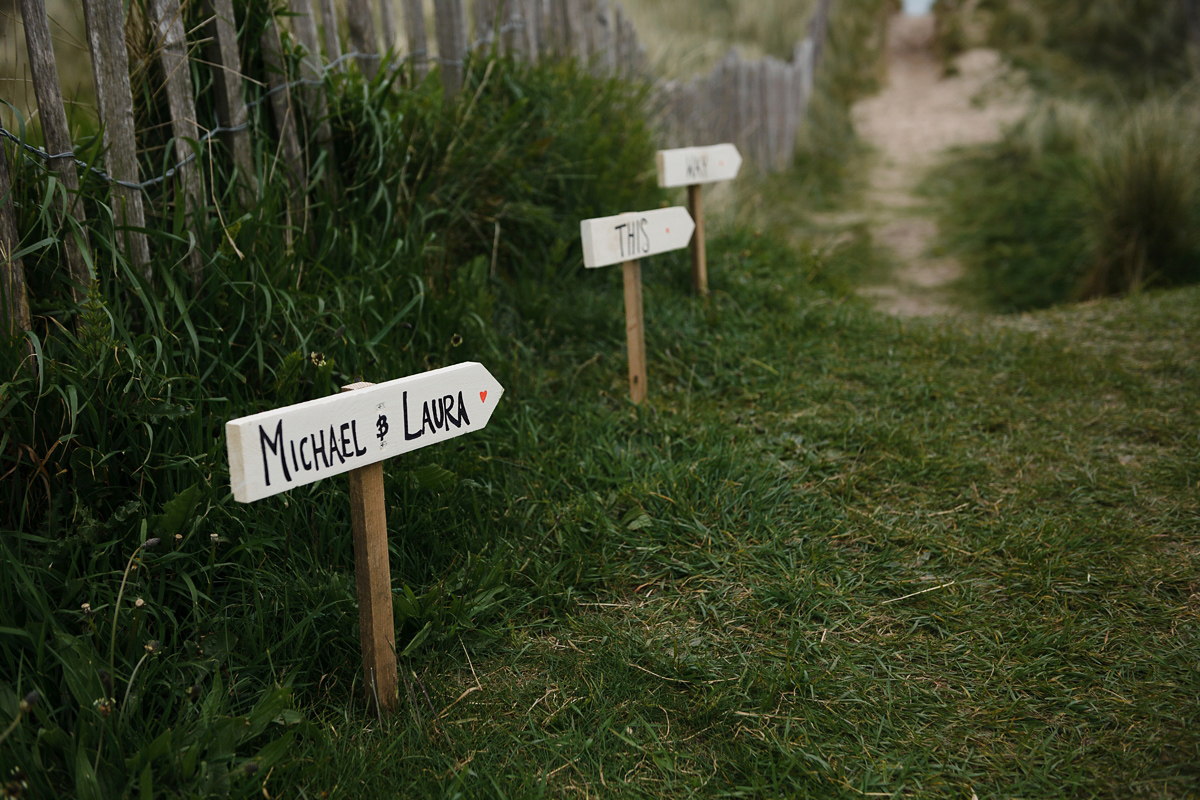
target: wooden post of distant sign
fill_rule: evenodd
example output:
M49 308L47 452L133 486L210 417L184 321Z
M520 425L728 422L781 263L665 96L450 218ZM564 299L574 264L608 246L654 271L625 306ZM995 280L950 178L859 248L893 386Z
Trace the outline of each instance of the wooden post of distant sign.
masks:
M737 177L743 159L734 144L720 144L715 146L659 151L656 158L659 186L665 188L688 187L689 207L696 229L691 245L693 286L695 292L701 296L707 296L708 292L704 214L702 192L702 184L731 180Z
M696 227L686 208L674 207L581 221L581 231L585 268L596 268L623 263L630 392L634 404L642 404L647 394L646 363L640 258L681 249L688 246Z
M639 405L645 400L647 393L647 380L642 283L640 262L636 260L623 262L623 275L629 378L631 399L635 405Z
M386 459L486 427L504 389L479 363L467 363L377 385L364 382L345 387L344 393L227 422L226 433L232 491L236 502L252 502L338 474L349 473L352 524L365 688L369 703L381 712L393 712L398 702L396 656L382 464Z

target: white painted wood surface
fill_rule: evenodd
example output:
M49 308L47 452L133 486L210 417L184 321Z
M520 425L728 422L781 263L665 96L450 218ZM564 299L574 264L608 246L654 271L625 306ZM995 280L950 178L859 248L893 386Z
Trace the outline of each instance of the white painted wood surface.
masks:
M604 267L688 247L696 225L685 207L673 207L585 220L581 224L585 267L590 268Z
M736 178L744 161L735 144L724 143L711 146L658 151L656 158L658 173L658 185L663 188L671 188L732 180Z
M296 405L268 411L225 423L231 485L236 502L251 502L391 458L413 450L483 429L488 423L504 389L482 364L470 362Z

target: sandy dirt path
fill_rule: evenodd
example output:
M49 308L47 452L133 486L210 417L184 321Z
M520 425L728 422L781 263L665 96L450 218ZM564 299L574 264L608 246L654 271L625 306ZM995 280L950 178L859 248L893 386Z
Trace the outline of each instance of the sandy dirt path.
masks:
M961 265L954 259L930 255L938 230L925 201L915 195L915 188L926 173L950 147L998 140L1004 127L1021 118L1025 107L1021 94L1003 80L1007 72L997 52L980 48L963 54L956 59L957 74L947 77L933 52L934 22L932 15L896 15L888 30L888 82L882 93L856 104L852 113L858 133L878 154L869 176L863 213L877 245L889 249L895 267L886 282L860 290L882 310L905 317L956 313L959 309L947 289L962 273Z

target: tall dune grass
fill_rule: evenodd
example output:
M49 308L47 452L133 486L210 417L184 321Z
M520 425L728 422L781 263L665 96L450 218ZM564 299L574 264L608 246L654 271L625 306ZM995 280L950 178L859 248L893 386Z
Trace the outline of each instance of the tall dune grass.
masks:
M1058 100L1043 102L997 144L961 152L927 181L925 190L942 204L946 245L972 265L975 281L994 307L1019 311L1067 301L1186 283L1200 279L1200 117L1191 92L1170 98L1153 98L1118 111L1097 103Z
M1087 296L1111 294L1157 284L1171 284L1200 279L1200 114L1193 103L1155 99L1135 107L1125 119L1092 141L1088 161L1088 184L1092 208L1089 236L1094 255L1080 291Z
M935 9L943 55L951 56L969 47L990 46L1005 50L1019 65L1029 71L1036 84L1056 92L1083 93L1108 100L1130 97L1142 98L1181 87L1196 75L1196 31L1194 19L1189 17L1189 0L936 0Z

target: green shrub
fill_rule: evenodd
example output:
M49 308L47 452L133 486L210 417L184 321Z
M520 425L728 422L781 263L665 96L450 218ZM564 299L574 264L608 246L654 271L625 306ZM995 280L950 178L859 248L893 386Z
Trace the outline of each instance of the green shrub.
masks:
M0 720L18 716L18 698L35 688L44 700L3 741L0 770L24 769L34 796L113 796L169 790L183 796L261 794L262 779L296 735L313 735L291 711L292 694L341 702L358 694L356 616L342 482L330 481L252 506L236 506L229 497L223 422L265 408L327 395L355 379L382 380L470 359L502 363L496 320L518 318L526 284L568 285L581 277L578 219L657 203L651 132L641 113L644 90L567 66L532 67L509 60L469 61L464 93L447 104L435 73L417 86L406 71L383 70L373 83L350 71L328 82L334 158L317 157L301 213L295 213L295 192L272 163L268 122L255 111L257 190L248 209L239 206L221 147L207 168L221 203L187 226L180 209L158 203L147 223L154 258L147 282L119 251L106 186L89 177L84 185L96 278L82 306L76 306L59 267L61 239L47 198L56 185L42 164L23 153L13 164L15 205L31 288L40 371L31 370L19 342L0 347L0 568L8 578L0 594ZM389 517L410 534L394 546L393 576L408 602L398 608L397 626L413 651L480 631L495 613L508 550L478 534L492 469L485 440L436 455L416 455L388 476ZM183 269L191 238L200 254L206 280L193 294ZM140 115L158 120L160 97L142 92ZM208 73L197 68L201 104L209 98ZM164 542L148 552L138 546L150 537ZM456 525L430 521L451 510Z
M1096 142L1089 162L1088 181L1092 204L1089 233L1093 256L1081 290L1085 296L1112 294L1154 285L1172 285L1200 279L1200 136L1197 132L1200 118L1191 103L1151 100L1134 108L1122 122Z
M962 152L927 180L924 191L937 198L942 210L944 245L968 264L972 281L990 306L1005 310L1022 310L1090 297L1187 282L1200 278L1200 237L1196 220L1200 209L1199 148L1196 133L1196 114L1186 100L1147 100L1120 117L1097 107L1058 102L1042 104L998 143Z
M1036 84L1056 91L1082 92L1103 99L1139 98L1181 86L1195 75L1189 50L1195 29L1188 16L1188 0L982 0L972 3L961 0L938 0L935 6L941 52L946 59L969 47L984 45L1004 50L1017 64L1028 71Z

